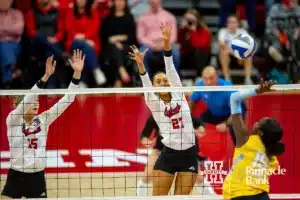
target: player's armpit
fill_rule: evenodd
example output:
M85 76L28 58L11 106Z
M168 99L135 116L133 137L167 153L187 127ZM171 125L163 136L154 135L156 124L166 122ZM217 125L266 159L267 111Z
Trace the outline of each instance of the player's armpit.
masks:
M236 146L237 148L241 147L248 141L249 135L248 130L245 124L243 119L242 114L238 113L239 114L233 114L232 117L232 125L234 130L234 134L236 138Z

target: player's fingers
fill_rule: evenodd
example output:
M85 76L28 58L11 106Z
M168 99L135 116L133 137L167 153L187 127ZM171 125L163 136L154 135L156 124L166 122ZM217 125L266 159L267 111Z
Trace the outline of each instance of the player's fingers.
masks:
M80 58L79 57L79 49L77 49L76 52L76 59Z
M48 57L46 61L46 65L47 67L50 63L50 57Z
M265 82L265 87L270 88L274 85L274 82L271 80Z
M73 63L71 59L68 59L69 64L72 66L73 66Z
M80 50L80 59L84 58L83 57L83 52L84 51Z
M172 28L172 24L168 23L168 30L171 31L173 27Z
M52 67L53 66L54 69L56 66L56 61L54 60Z
M149 48L145 49L143 53L144 55L148 52Z
M276 81L272 80L270 82L271 85L275 85L276 83Z
M51 64L53 63L53 56L54 58L53 54L51 57L50 55L49 64Z
M128 56L135 57L135 54L131 52L127 53L130 55Z
M78 59L82 58L80 56L80 50L78 48L77 53L77 59Z
M74 48L73 52L72 59L74 59L76 55L76 50Z
M77 59L81 59L81 52L78 48L78 52L77 57L78 55Z
M138 52L138 49L134 44L133 46L136 52L137 50Z
M136 60L135 56L130 56L129 54L129 58L132 60Z
M82 58L83 64L85 61L86 55L84 54Z
M264 81L262 77L260 80L260 85L263 85Z

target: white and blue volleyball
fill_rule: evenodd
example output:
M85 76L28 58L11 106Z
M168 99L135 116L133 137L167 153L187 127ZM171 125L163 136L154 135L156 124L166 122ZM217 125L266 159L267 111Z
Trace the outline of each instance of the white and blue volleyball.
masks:
M253 56L256 50L257 46L256 41L250 35L246 34L240 34L240 35L234 38L230 43L230 45L233 55L239 59L245 59L249 58Z

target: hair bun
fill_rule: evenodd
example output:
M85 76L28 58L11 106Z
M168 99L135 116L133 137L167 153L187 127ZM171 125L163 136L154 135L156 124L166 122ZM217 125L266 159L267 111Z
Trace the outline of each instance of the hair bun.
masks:
M281 154L285 152L285 146L282 142L278 142L276 143L267 145L266 148L267 154L271 156L276 156Z

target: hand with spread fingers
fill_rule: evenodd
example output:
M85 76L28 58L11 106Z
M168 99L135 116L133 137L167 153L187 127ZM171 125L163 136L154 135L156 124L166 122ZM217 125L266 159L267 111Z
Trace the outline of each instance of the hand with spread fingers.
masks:
M161 24L161 28L160 26L161 32L161 38L164 42L165 43L169 43L171 42L172 30L172 25L168 23L166 24Z
M85 56L81 50L77 49L73 51L73 54L71 59L69 59L69 62L71 66L74 70L76 72L82 72L84 65L85 60Z
M143 63L144 58L146 53L147 53L148 49L148 48L143 51L145 52L140 52L136 46L134 45L132 46L130 46L130 47L132 51L133 52L129 52L130 58L131 59L135 61L137 61L135 62L139 65L142 65Z
M260 84L259 88L256 89L256 93L259 94L267 92L270 92L275 91L273 88L272 90L272 86L276 84L276 82L271 80L269 81L263 81L263 80L262 78Z
M56 65L56 61L54 60L54 56L49 56L51 57L48 57L46 61L46 65L45 76L49 77L54 73Z

